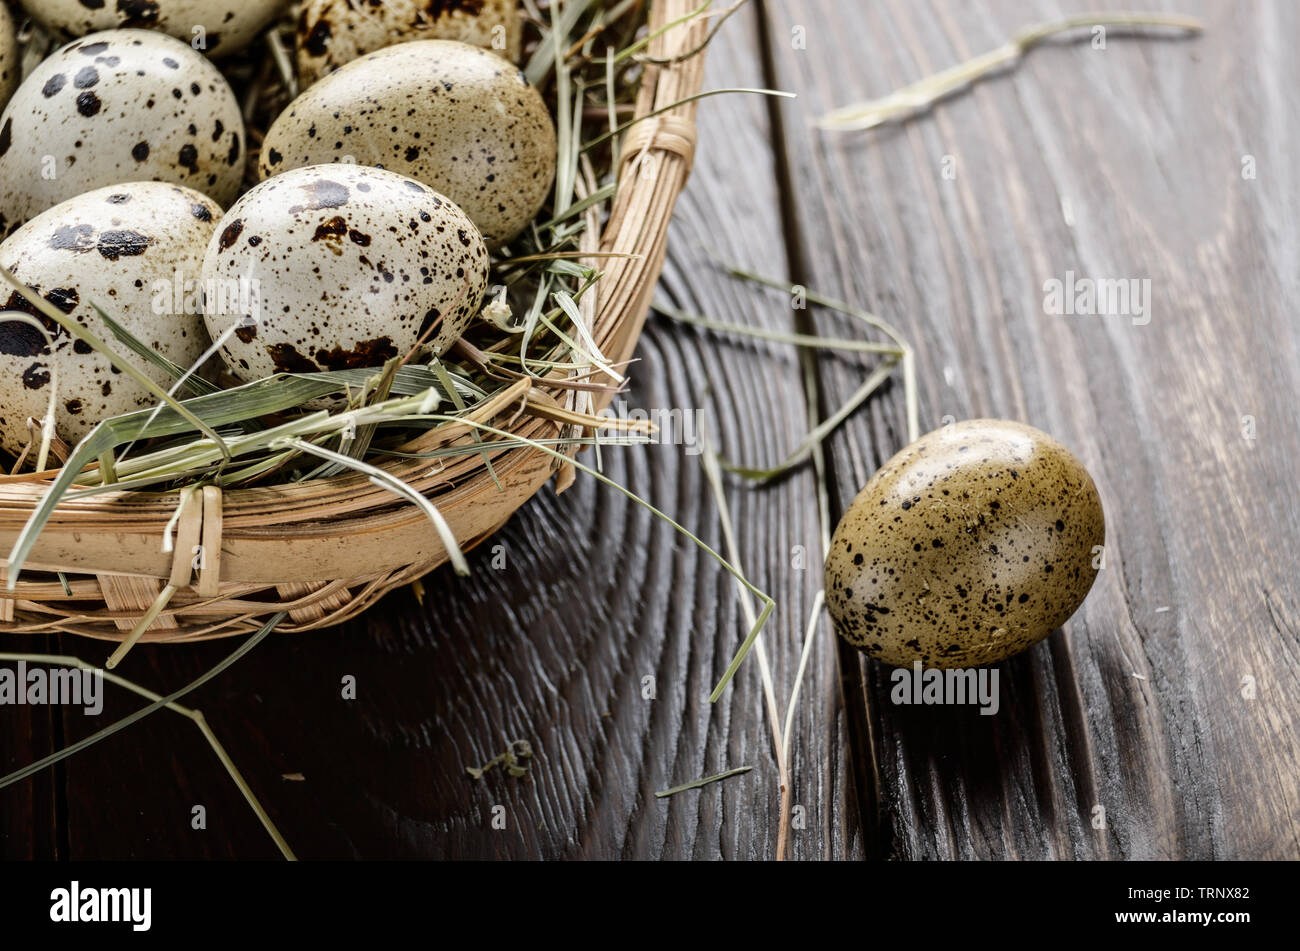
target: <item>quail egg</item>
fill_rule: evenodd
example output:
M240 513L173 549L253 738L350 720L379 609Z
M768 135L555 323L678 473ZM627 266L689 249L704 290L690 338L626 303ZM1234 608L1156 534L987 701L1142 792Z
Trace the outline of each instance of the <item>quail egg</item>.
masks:
M145 30L118 30L94 34L67 44L41 63L20 86L0 118L0 214L8 232L47 208L91 189L123 181L155 180L171 182L200 190L222 205L234 199L244 174L244 129L239 105L225 79L207 59L172 37Z
M21 52L18 46L14 23L8 7L0 2L0 110L9 101L21 78Z
M288 8L290 0L20 0L31 17L55 33L66 36L81 36L91 32L116 28L144 28L157 30L182 40L196 49L219 57L245 47L260 31Z
M203 271L205 292L248 282L256 313L237 307L205 306L205 320L234 376L249 382L279 372L311 372L378 366L425 343L438 354L458 338L476 312L487 284L489 260L482 238L468 217L450 200L417 181L385 170L342 163L298 168L253 187L227 213L207 247Z
M515 236L539 211L555 174L556 136L546 104L520 71L490 52L456 41L426 40L399 44L361 57L325 77L292 102L269 129L260 153L259 172L264 179L296 167L327 162L349 161L386 168L420 180L456 202L478 227L492 250Z
M985 419L955 423L927 434L885 463L856 498L836 529L826 564L826 600L840 635L871 656L896 666L963 667L994 662L1026 649L1058 628L1080 606L1095 580L1105 534L1101 500L1091 477L1079 460L1047 433L1017 422Z
M143 363L115 340L91 305L97 305L142 341L181 366L190 367L209 344L200 310L199 283L203 251L216 228L222 210L211 199L191 189L161 182L136 182L97 189L63 202L31 220L0 245L0 263L40 296L96 334L162 385L172 382L166 374ZM30 323L0 320L0 446L14 454L28 444L27 418L43 419L54 391L57 435L74 443L103 419L155 404L146 389L114 369L109 360L37 310L15 291L2 308L35 316L46 329L53 346Z
M308 85L342 65L366 54L404 41L427 39L456 40L492 50L513 62L519 60L522 29L517 0L446 0L432 4L425 0L390 0L382 4L359 4L351 0L305 0L298 22L297 59L300 80Z

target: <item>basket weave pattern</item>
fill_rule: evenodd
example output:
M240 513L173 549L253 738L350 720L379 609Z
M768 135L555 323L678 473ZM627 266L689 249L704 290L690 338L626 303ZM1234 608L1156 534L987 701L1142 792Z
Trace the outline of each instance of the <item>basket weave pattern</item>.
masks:
M211 486L179 492L121 492L62 502L38 540L13 593L0 581L0 632L35 633L59 631L108 640L124 640L166 590L171 598L142 636L143 641L189 641L254 632L274 613L288 611L280 631L301 631L332 625L356 615L394 588L412 582L448 559L425 514L357 473L308 482L223 491ZM581 312L602 352L614 364L632 356L663 263L669 219L690 171L695 145L694 102L632 125L621 145L618 189L603 231L593 209L581 250L619 253L593 260L605 274L581 301ZM425 494L440 510L465 550L491 535L553 476L560 491L573 481L573 468L533 448L487 451L500 488L487 470L484 453L453 456L440 466L418 458L384 462L380 466ZM471 418L535 441L574 434L563 409L602 410L610 397L575 406L575 391L517 381L475 409ZM647 65L636 105L637 117L699 92L703 77L703 54L667 66ZM45 482L0 483L0 552L7 553L48 486ZM706 25L698 18L655 39L648 49L654 59L667 60L695 48L704 38ZM472 427L457 423L431 430L400 448L407 452L425 452L471 439ZM692 12L696 0L654 0L649 17L652 31Z

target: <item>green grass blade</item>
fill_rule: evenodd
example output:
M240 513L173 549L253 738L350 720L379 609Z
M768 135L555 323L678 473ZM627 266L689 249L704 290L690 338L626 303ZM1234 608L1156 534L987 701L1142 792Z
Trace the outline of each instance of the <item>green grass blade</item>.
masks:
M587 152L641 122L663 114L685 104L718 95L729 94L753 94L783 98L797 98L796 94L792 92L762 88L742 87L734 87L706 91L688 96L639 116L621 125L615 129L598 136L583 145L581 151Z
M211 426L233 423L258 415L288 409L338 390L337 386L324 381L282 375L241 387L187 400L185 416L175 413L169 406L156 413L154 409L141 410L101 422L77 445L55 481L47 491L16 540L9 557L8 588L12 591L35 542L59 503L82 471L102 454L124 443L148 436L172 435L194 430L190 420L202 418L201 429L211 433Z
M556 67L558 56L555 50L566 51L569 45L568 37L589 5L590 0L569 0L553 18L550 30L544 32L544 38L523 71L530 84L537 86Z
M749 772L753 768L749 766L743 766L676 786L665 790L655 792L655 798L666 798L687 791L699 788L731 777Z
M65 759L139 721L188 694L217 676L247 654L271 633L288 614L282 611L274 615L263 627L223 660L198 678L176 691L163 697L91 735L45 757L38 761L0 778L0 789L5 788Z
M11 274L7 269L0 267L0 277L33 306L52 321L67 330L69 334L96 350L121 372L143 387L152 395L180 415L187 418L219 446L224 446L224 441L201 420L189 413L180 403L153 380L110 348L94 334L35 293Z
M166 372L176 380L184 380L183 385L196 395L203 395L220 391L219 387L196 375L192 374L151 347L147 346L96 304L92 302L91 305L116 339L139 357Z
M562 462L570 464L619 492L631 501L667 523L708 555L749 591L757 597L763 605L763 609L709 698L711 704L719 699L770 617L776 605L772 598L749 581L745 574L728 559L688 529L652 504L604 474L567 455L540 443L497 428L485 423L435 415L430 418L453 422L460 422L500 437L517 440Z
M488 452L484 450L481 454L487 471L493 480L498 491L505 491L496 472ZM463 413L466 408L459 395L449 388L456 410ZM445 378L450 376L444 365L439 361L434 361L430 367ZM472 436L476 444L482 444L482 438L477 431L473 431ZM444 380L444 384L449 381Z
M372 483L389 490L415 504L431 521L440 537L457 574L467 576L470 572L469 566L450 527L436 506L419 492L400 479L385 471L376 467L297 438L284 438L272 444L277 447L292 448L345 466L369 477Z

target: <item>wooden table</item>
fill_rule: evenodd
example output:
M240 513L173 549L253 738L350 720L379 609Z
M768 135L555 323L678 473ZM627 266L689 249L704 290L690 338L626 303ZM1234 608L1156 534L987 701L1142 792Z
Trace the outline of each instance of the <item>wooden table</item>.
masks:
M793 103L737 94L705 103L695 175L678 211L660 298L687 310L772 329L859 334L852 322L723 275L714 256L866 306L900 327L917 349L922 429L952 417L1003 416L1038 424L1071 446L1095 476L1107 508L1107 563L1085 605L1060 633L1002 666L1001 712L891 705L887 672L839 644L822 617L791 736L792 858L1300 858L1300 506L1296 504L1300 359L1297 139L1300 128L1300 7L1292 3L1160 0L1151 5L1204 16L1203 38L1057 42L910 123L863 134L821 134L809 122L834 106L879 95L999 44L1021 26L1109 1L769 0L738 12L711 47L711 86L771 86L798 92ZM406 590L336 631L273 639L193 697L289 841L304 858L772 858L779 796L757 664L751 659L717 705L706 698L746 628L732 579L671 528L585 476L561 498L546 490L473 557L473 579L434 574L422 605ZM0 795L0 849L6 857L274 857L277 853L191 722L165 712ZM627 407L698 410L729 459L775 464L807 430L801 357L789 347L650 321ZM820 568L816 475L807 466L769 489L727 484L745 569L779 603L765 637L782 706L792 684ZM605 451L607 472L718 547L719 516L698 460L678 445ZM901 385L891 383L826 444L832 515L905 440ZM1044 281L1080 276L1150 280L1150 321L1045 314ZM8 772L102 725L78 712L21 707L0 716L0 770ZM161 690L184 684L233 648L136 648L122 672ZM822 415L842 403L873 365L871 358L828 354L814 363ZM526 777L466 775L519 738L537 751ZM0 646L102 657L103 644L3 638ZM743 764L752 772L661 801L654 791ZM114 689L104 717L129 713L139 700ZM205 806L207 829L191 828L193 806ZM357 699L340 696L347 675L357 678Z

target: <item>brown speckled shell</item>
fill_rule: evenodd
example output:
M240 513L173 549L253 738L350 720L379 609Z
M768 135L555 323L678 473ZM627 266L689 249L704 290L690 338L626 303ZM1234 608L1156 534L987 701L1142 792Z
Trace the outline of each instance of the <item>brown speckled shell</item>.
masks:
M839 635L871 656L892 665L949 668L992 663L1028 648L1064 623L1083 602L1096 576L1094 548L1103 544L1105 533L1101 499L1087 470L1065 447L1044 432L1017 422L983 419L956 423L927 434L885 463L856 498L838 525L826 563L826 599Z
M264 179L300 166L346 161L386 168L419 180L455 201L477 225L492 251L516 235L540 210L555 174L556 140L553 123L543 100L519 70L490 52L455 41L428 40L399 44L357 59L324 78L292 102L269 129L260 153L259 172Z
M304 0L297 28L297 62L300 81L306 86L318 81L322 76L363 55L405 41L433 39L455 40L491 50L514 63L520 58L522 27L518 0L387 0L381 4L359 3L354 0Z
M290 0L106 0L22 0L22 4L33 18L57 35L80 36L95 31L126 27L149 28L168 34L189 44L196 39L195 27L202 27L203 50L213 56L223 56L243 48L268 24L288 8Z
M175 363L189 368L209 345L200 310L198 288L203 251L221 215L221 208L197 191L165 183L137 182L97 189L64 202L33 219L0 246L0 263L28 286L105 341L161 385L173 383L168 374L131 355L124 345L117 344L91 305L96 303L142 341ZM56 431L63 439L74 443L105 418L156 404L146 389L115 370L107 359L43 316L39 317L54 341L52 354L35 328L10 321L0 324L0 446L13 453L28 444L26 419L44 417L57 369ZM34 314L35 309L18 293L8 293L0 308Z
M9 234L25 221L58 203L95 188L126 181L164 181L196 189L223 206L234 199L244 175L244 127L240 107L224 77L211 62L184 43L160 33L131 29L100 32L65 45L37 66L17 90L0 119L0 228Z
M0 109L4 108L20 82L22 66L13 19L6 5L0 2Z
M380 366L390 358L407 354L422 336L437 354L456 340L475 315L488 281L489 257L481 237L465 214L451 201L411 178L365 166L333 164L296 169L255 186L229 210L207 247L203 270L205 289L227 287L226 301L237 301L235 287L242 280L258 290L258 324L234 331L220 353L235 376L248 382L279 372L313 372ZM204 319L214 340L241 321L243 313L215 313L210 299Z

